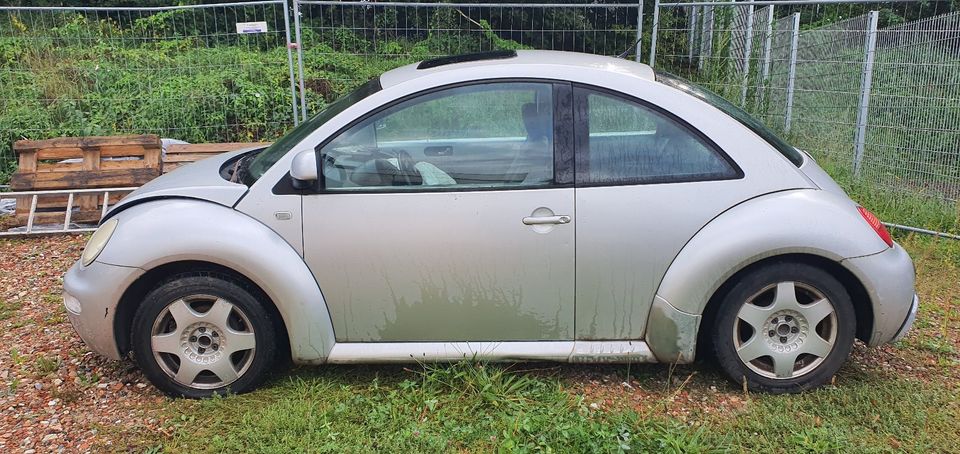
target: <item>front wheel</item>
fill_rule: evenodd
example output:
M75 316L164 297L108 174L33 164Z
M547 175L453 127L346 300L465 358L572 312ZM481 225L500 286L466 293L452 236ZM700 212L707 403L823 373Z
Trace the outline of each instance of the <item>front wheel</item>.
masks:
M718 361L730 378L739 384L745 383L750 390L778 393L798 392L819 386L830 380L849 356L855 335L856 319L850 297L841 283L824 270L807 264L782 262L759 268L745 275L731 289L721 303L712 331L712 342Z
M257 298L235 282L227 278L204 274L179 276L163 283L149 293L134 317L131 337L135 359L147 377L157 388L171 396L201 398L228 392L241 393L253 389L264 379L274 361L276 349L274 326L268 313Z

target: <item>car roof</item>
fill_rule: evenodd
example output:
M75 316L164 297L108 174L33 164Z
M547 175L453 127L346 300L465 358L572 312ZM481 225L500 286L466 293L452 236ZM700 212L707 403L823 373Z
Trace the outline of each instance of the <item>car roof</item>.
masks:
M476 69L492 66L520 65L549 67L552 71L544 71L544 77L555 77L561 68L584 68L599 69L632 75L651 81L655 80L655 74L648 65L625 59L583 53L539 50L518 50L515 57L503 58L502 54L489 58L483 58L481 53L478 58L471 58L464 62L444 63L424 69L418 69L420 62L396 68L381 75L380 82L383 89L422 77L446 71L451 77L457 72L463 73L465 79L475 78Z

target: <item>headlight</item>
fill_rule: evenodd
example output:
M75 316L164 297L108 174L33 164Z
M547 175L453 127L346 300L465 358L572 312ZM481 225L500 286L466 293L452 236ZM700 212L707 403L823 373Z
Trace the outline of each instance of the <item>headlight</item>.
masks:
M91 236L86 245L81 257L83 266L89 266L98 256L104 248L118 225L118 219L111 219L99 227Z

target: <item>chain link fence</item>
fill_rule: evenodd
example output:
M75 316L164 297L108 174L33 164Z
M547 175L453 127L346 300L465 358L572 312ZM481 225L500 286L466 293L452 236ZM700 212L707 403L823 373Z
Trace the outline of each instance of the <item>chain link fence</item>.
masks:
M828 25L822 25L824 2L717 2L661 3L654 21L650 63L661 69L674 72L707 87L740 106L789 138L797 146L810 152L843 181L890 190L887 199L879 202L890 206L894 217L940 205L939 228L956 229L956 209L952 207L960 198L960 13L951 12L910 22L894 23L896 3L863 2L847 9L848 15L835 13ZM915 207L904 207L907 198L921 202Z
M960 200L960 13L950 13L931 18L878 30L876 34L876 45L869 110L866 120L865 148L860 169L861 177L878 184L931 195L940 195L954 201Z
M70 136L108 135L124 133L149 133L192 142L256 141L278 137L296 121L293 65L289 44L289 18L284 0L161 8L0 7L0 166L8 172L15 166L11 146L15 140Z
M430 3L302 0L294 2L302 51L305 117L346 91L394 67L433 57L500 49L531 49L572 51L615 56L627 49L638 39L637 27L639 3L545 4L517 3Z
M792 0L657 2L643 14L643 2L570 4L371 2L367 1L268 0L248 2L154 8L0 7L0 179L14 167L11 145L16 139L148 132L193 142L271 140L355 86L397 66L432 57L505 48L547 49L618 55L643 36L643 60L708 87L741 106L819 158L841 179L892 189L920 200L953 203L960 199L960 13L936 11L941 2L821 0L800 2ZM904 22L897 17L923 18Z

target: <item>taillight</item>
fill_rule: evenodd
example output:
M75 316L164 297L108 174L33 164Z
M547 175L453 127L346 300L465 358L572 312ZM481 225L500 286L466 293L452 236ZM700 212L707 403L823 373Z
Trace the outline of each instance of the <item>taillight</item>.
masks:
M876 233L889 247L893 247L893 241L889 233L878 217L862 206L858 206L858 211L864 219Z

